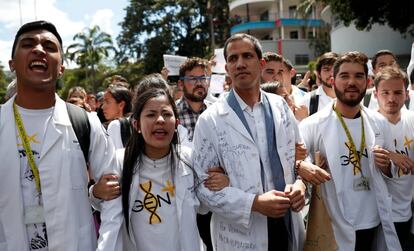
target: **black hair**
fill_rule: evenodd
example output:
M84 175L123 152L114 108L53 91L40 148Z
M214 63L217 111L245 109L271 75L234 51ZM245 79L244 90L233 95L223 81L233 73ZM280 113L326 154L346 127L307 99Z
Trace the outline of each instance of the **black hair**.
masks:
M275 81L270 81L272 82L267 82L260 85L260 88L264 91L270 93L277 94L278 89L284 86L279 82Z
M323 66L326 65L333 66L333 65L338 58L339 56L337 53L333 52L327 52L323 54L318 58L316 65L316 69L319 74L320 74Z
M278 62L283 62L283 57L280 55L276 53L272 52L267 52L263 53L263 59L267 62L265 63L273 61Z
M141 133L138 133L136 129L132 129L131 137L126 146L124 159L121 183L122 200L123 214L127 230L129 233L129 195L134 174L137 173L142 165L142 156L145 150L145 141ZM139 94L134 105L134 110L132 115L132 119L139 120L143 109L145 105L150 99L162 96L166 96L172 108L175 117L178 118L178 112L174 100L168 92L168 90L153 88L151 88ZM170 153L171 173L174 181L174 177L177 166L177 160L179 160L192 169L196 181L198 180L196 174L190 164L180 158L179 151L179 139L177 129L170 144Z
M106 90L107 92L111 94L114 99L115 99L117 103L124 101L125 104L123 110L123 114L121 115L125 116L125 114L130 113L132 109L132 103L131 105L132 96L130 91L126 87L117 85L109 85L109 86Z
M261 45L258 39L254 37L251 35L243 33L238 33L231 36L231 37L227 39L224 45L224 49L223 51L225 60L227 63L227 48L229 44L230 43L236 41L242 40L245 38L249 40L253 45L253 46L258 58L262 60L263 56Z
M36 30L46 30L50 32L56 37L60 44L60 47L62 55L63 56L63 49L61 36L59 34L56 28L52 23L46 21L40 20L42 21L36 21L27 23L20 27L18 31L15 36L15 38L13 44L11 58L14 58L15 51L17 44L17 42L20 36L25 33ZM63 57L62 58L63 61Z
M338 58L335 62L333 68L333 75L335 79L339 71L340 66L345 63L354 63L362 65L364 69L365 77L366 78L368 78L368 65L367 67L368 58L365 54L357 51L351 51L353 52L348 52Z
M197 57L191 57L193 58L188 58L185 62L180 65L179 72L179 77L185 77L186 72L189 71L193 70L195 67L199 67L203 68L204 71L207 71L208 67L208 61L204 59Z
M376 67L377 61L380 56L389 55L393 57L395 61L397 61L396 57L393 52L392 52L389 50L379 50L373 57L371 61L372 68L375 69Z
M135 93L136 97L148 90L153 88L157 88L167 90L169 90L169 86L160 73L154 73L146 76L140 81L136 88L136 89Z

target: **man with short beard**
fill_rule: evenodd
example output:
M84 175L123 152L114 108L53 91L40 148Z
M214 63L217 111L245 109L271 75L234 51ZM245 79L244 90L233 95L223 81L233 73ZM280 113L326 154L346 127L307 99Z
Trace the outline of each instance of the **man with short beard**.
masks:
M195 126L201 113L205 111L207 107L205 98L207 97L210 78L208 75L208 61L197 57L187 59L180 67L179 72L179 78L178 85L183 92L182 96L176 103L177 106L180 124L184 126L188 131L188 139L190 143L192 143ZM197 214L197 223L201 237L208 250L206 251L211 251L213 250L211 242L210 229L211 212L205 215Z
M332 87L332 81L333 65L338 58L338 54L332 52L328 52L321 55L318 60L316 65L317 77L321 84L317 89L309 93L305 94L304 99L304 104L308 107L309 115L311 115L316 112L322 109L332 101L336 97L334 91Z
M183 90L183 96L176 102L179 115L179 121L188 131L188 139L191 143L193 137L195 125L199 116L207 107L205 100L208 93L210 78L208 75L208 62L200 58L194 57L188 59L180 66L178 86Z
M389 175L390 162L383 150L377 148L389 149L393 147L388 133L389 129L386 121L373 111L364 107L360 103L366 91L368 69L366 63L368 59L364 54L357 52L349 52L342 56L335 62L333 73L334 78L333 86L337 99L328 105L319 112L303 120L299 126L305 143L312 157L316 151L327 160L323 168L331 174L331 180L319 179L315 181L315 175L321 172L320 168L314 165L310 165L304 161L297 164L297 171L304 180L309 181L316 185L320 184L322 198L326 206L332 225L335 240L340 251L358 250L401 250L401 249L392 219L392 200L382 175ZM376 240L383 240L382 244Z

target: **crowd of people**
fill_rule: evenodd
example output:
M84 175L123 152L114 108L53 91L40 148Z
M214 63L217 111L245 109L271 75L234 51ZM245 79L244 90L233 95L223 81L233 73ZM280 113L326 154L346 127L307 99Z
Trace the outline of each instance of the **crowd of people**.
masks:
M214 97L209 91L213 61L191 56L180 67L177 84L170 83L167 68L144 77L133 89L124 77L114 76L105 91L93 94L80 87L71 88L65 101L56 94L56 82L64 75L62 40L55 26L47 21L35 21L23 25L16 34L9 64L16 77L7 97L8 101L0 106L0 172L4 177L0 187L0 251L95 250L162 250L191 251L200 250L317 251L414 250L414 225L412 220L414 184L414 105L410 100L414 78L414 57L410 62L407 72L400 68L397 58L390 50L380 50L371 60L373 71L369 71L368 58L363 52L325 53L318 58L316 66L316 80L313 85L308 71L301 81L295 81L296 71L290 61L274 52L263 53L259 40L248 34L233 34L224 44L226 78L225 91ZM315 201L322 203L316 212Z

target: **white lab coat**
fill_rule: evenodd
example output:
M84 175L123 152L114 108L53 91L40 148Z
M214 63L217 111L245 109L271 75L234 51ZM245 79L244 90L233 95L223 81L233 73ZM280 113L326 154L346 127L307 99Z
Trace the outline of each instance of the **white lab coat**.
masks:
M91 213L91 208L87 190L88 178L84 157L72 128L66 108L66 103L56 95L56 101L54 111L46 132L38 166L40 174L48 239L48 246L50 251L72 250L86 251L95 250L97 240ZM13 111L13 104L15 96L1 107L0 124L0 171L2 178L0 185L0 251L27 251L29 246L24 221L24 212L20 178L21 167L17 148L16 129ZM95 178L99 177L105 172L110 172L115 166L114 148L102 127L97 116L89 115L89 119L91 127L89 155L91 175Z
M178 222L178 228L181 247L183 251L199 251L203 250L203 244L198 231L196 220L196 216L197 212L203 213L207 213L208 210L200 207L200 202L196 196L196 192L194 186L194 173L190 168L180 161L174 177L175 188L175 198ZM130 251L137 250L132 227L129 221L129 237L128 235L122 212L122 196L120 196L113 200L100 203L104 208L102 212L112 216L106 221L102 221L100 229L100 236L97 250L104 251L120 251L118 250ZM133 202L137 196L138 189L131 189L129 196L129 220L131 220ZM190 150L185 147L181 147L180 155L187 163L191 164L191 160L189 156ZM117 151L117 157L119 173L122 173L123 160L124 154L124 149ZM136 172L133 177L131 188L135 188L139 186L139 176ZM154 237L154 239L149 239L148 242L158 242L163 240ZM164 248L168 251L168 245ZM171 228L174 229L173 225Z
M198 175L202 177L208 168L214 166L220 166L224 168L230 178L230 186L214 193L203 186L198 187L199 199L209 207L213 213L211 224L212 240L214 249L219 251L234 250L259 250L268 251L267 217L251 210L253 201L255 196L263 193L259 150L249 133L233 110L228 104L225 95L201 114L197 122L193 144L193 163ZM286 184L291 184L295 182L294 168L295 158L295 143L300 141L297 124L293 115L286 103L281 97L273 94L262 93L268 97L273 113L276 134L277 150L283 167ZM301 212L297 213L292 212L293 245L290 250L303 250L304 228Z
M307 148L309 153L313 154L317 151L320 151L321 155L327 158L327 162L331 167L339 164L337 158L338 154L335 145L338 141L338 136L339 130L343 130L338 121L336 113L332 110L332 102L322 110L315 114L307 118L300 123L300 129ZM341 171L337 168L330 168L330 172L333 180L325 183L321 185L322 195L333 224L334 235L340 251L345 251L354 250L355 242L355 231L351 223L344 218L344 206L342 202L342 195L347 192L343 190ZM371 186L375 191L377 204L382 227L377 244L376 251L383 250L401 250L392 219L392 199L388 192L385 182L381 173L375 166L374 161L370 162L370 174L372 178ZM386 126L386 121L379 120L375 112L363 107L362 114L364 120L365 134L365 142L368 151L369 159L373 160L373 154L370 149L375 145L377 145L387 148L391 147L389 139L387 140L386 131L383 131Z

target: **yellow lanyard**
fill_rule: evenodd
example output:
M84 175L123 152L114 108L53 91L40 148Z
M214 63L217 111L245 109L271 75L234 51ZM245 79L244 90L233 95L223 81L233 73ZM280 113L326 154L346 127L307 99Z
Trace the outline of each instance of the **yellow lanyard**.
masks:
M19 133L20 138L21 138L24 149L26 153L27 159L32 171L35 178L36 187L39 193L41 192L41 188L40 177L39 171L34 159L33 153L31 149L30 144L28 140L27 134L23 124L22 120L15 103L13 103L13 108L16 125Z
M354 164L354 174L355 176L358 172L361 172L362 177L363 176L361 164L362 154L365 148L365 135L364 124L361 110L360 112L361 116L361 139L359 155L356 150L356 146L351 135L347 126L342 116L335 108L335 104L334 103L333 108L345 132L347 137L350 144L351 151L352 151L350 159L355 158L356 158L356 163L357 165Z

